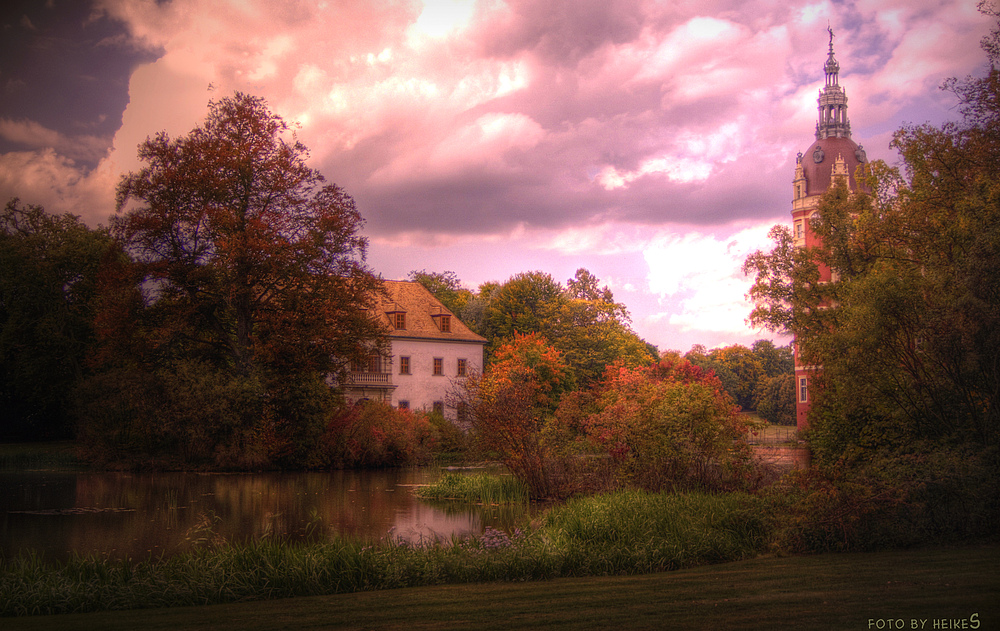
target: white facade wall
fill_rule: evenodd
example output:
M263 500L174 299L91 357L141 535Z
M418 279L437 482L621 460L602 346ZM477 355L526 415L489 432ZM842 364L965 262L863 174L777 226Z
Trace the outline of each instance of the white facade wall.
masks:
M391 338L392 368L392 383L396 386L391 395L391 404L398 408L401 402L407 402L412 410L433 411L435 401L444 404L444 415L451 420L456 420L456 409L448 407L449 393L459 378L457 373L458 359L465 359L468 372L483 372L483 344L478 342L423 339ZM442 359L443 375L434 375L434 358ZM401 374L402 357L409 357L409 374Z

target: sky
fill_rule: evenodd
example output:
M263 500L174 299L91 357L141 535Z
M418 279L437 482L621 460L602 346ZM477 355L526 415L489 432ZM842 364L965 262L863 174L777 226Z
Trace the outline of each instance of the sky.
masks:
M387 279L405 279L411 270L452 271L469 288L538 269L562 283L586 267L628 307L636 333L662 350L746 344L762 338L785 344L789 338L749 327L743 261L752 251L770 248L766 235L773 224L790 222L794 157L812 144L831 28L854 137L870 158L898 163L889 143L899 126L957 119L954 97L939 89L944 79L984 73L985 56L977 45L991 25L970 0L134 0L8 0L0 10L0 196L79 215L91 226L106 225L114 210L114 189L122 174L139 169L136 146L160 131L179 138L203 121L210 101L241 91L265 98L270 109L296 125L296 135L310 150L310 164L353 196L365 220L369 266Z

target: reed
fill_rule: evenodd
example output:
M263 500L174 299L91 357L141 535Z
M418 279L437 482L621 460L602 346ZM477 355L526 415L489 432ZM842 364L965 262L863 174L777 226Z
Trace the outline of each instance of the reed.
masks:
M495 475L484 473L469 475L454 473L446 473L437 483L417 489L417 496L423 499L446 500L455 500L470 503L492 505L525 503L529 501L529 494L527 486L517 478L507 475Z
M574 499L549 511L544 517L543 530L551 538L553 546L562 550L578 564L580 574L613 574L669 570L698 565L743 559L755 556L766 547L771 529L765 517L767 510L763 502L753 496L735 493L716 495L701 493L652 493L636 490L627 490L612 493Z

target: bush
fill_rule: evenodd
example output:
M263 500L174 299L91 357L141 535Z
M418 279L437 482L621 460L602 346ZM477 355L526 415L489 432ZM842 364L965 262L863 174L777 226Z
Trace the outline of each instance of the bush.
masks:
M424 464L429 463L436 447L435 442L436 434L434 426L427 416L409 411L396 409L384 402L366 401L346 409L330 421L321 440L322 463L328 466L347 468L369 468Z
M552 469L554 462L553 454L544 437L544 428L549 422L562 395L571 389L572 383L567 367L558 351L537 335L517 335L498 349L488 373L469 375L455 394L455 404L468 410L475 444L481 453L495 456L517 477L527 485L533 498L547 498L554 496L556 474Z
M310 444L287 425L298 426L290 420L279 421L274 406L274 399L266 396L259 379L241 378L194 360L183 360L151 373L135 367L116 368L88 379L77 391L78 435L84 457L91 462L104 467L142 468L178 468L255 469L293 463L287 458L292 444Z
M865 463L794 472L771 491L776 513L784 516L777 524L775 543L779 548L792 552L861 551L966 540L996 536L995 525L1000 519L1000 489L996 486L997 454L995 450L976 450L960 446L917 444L906 449L871 454Z
M440 413L433 412L427 415L427 419L433 429L432 447L435 457L451 460L464 460L469 449L469 439L466 433L459 427Z
M750 452L744 441L746 429L731 399L723 390L718 379L684 359L669 357L649 368L636 369L614 366L608 369L603 387L597 395L594 407L596 412L583 419L584 432L617 463L617 473L620 483L653 490L668 488L740 488L750 479L752 472Z

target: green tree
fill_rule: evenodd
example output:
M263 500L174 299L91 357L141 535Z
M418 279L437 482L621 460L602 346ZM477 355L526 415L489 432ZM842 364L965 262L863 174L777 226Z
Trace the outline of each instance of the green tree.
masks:
M575 276L567 281L567 292L571 298L579 300L592 301L599 301L607 303L614 303L614 298L612 293L608 287L599 288L599 279L585 268L579 268L576 273Z
M742 409L747 410L756 409L754 404L758 382L764 375L763 366L758 356L746 347L738 344L711 350L708 357L710 365L722 383L725 389Z
M70 395L78 382L88 373L86 358L94 342L93 326L97 273L101 260L111 251L111 240L103 229L91 230L74 215L52 216L38 206L24 206L15 198L8 202L0 215L0 418L0 434L20 438L66 437L71 434L70 413Z
M760 417L769 423L784 425L795 425L796 421L795 396L795 379L793 373L770 376L764 375L758 383L755 398L755 410Z
M517 334L537 333L561 352L577 383L583 388L599 382L607 366L616 362L622 362L630 366L645 365L657 360L657 350L633 333L627 307L615 301L610 288L599 286L599 280L582 267L565 287L548 274L537 272L516 275L503 284L489 289L488 293L481 288L477 299L485 311L484 326L478 332L492 341L486 352L492 357L492 349Z
M790 346L777 347L769 340L756 340L750 349L739 344L708 350L702 345L696 345L684 356L687 360L707 371L712 371L720 380L726 390L744 411L758 411L762 401L768 410L768 418L785 418L773 410L785 410L789 407L780 401L764 401L771 396L777 396L776 383L767 388L767 383L778 377L791 378L794 372L794 360Z
M486 337L491 340L486 351L491 357L500 345L513 338L516 334L525 335L547 331L566 299L561 285L548 274L539 270L515 275L490 293L488 310L485 319Z
M290 127L259 98L239 93L211 104L206 122L178 140L161 133L140 145L139 157L147 166L122 178L118 188L118 211L112 220L111 233L134 260L132 269L108 275L119 283L109 283L104 332L109 348L138 348L142 368L151 378L162 380L180 366L207 373L201 383L216 384L221 397L227 392L243 393L230 403L235 426L222 424L214 453L239 454L246 440L266 443L266 461L300 461L321 432L329 402L326 376L343 372L352 360L360 361L384 343L383 332L364 309L381 284L364 264L367 242L358 232L364 223L350 196L307 165L308 152L301 143L285 140ZM249 388L221 384L210 374L217 371L235 380L259 385ZM121 370L132 370L135 359L112 355L106 358ZM116 319L130 315L138 319L137 325L113 326Z
M461 318L462 314L466 307L473 298L473 292L463 287L456 273L452 271L438 272L429 272L425 270L417 271L409 272L409 279L421 284L453 313Z
M759 339L752 344L751 351L760 363L765 376L770 377L786 374L790 375L794 373L794 359L791 344L779 347L774 345L772 341L764 339Z

